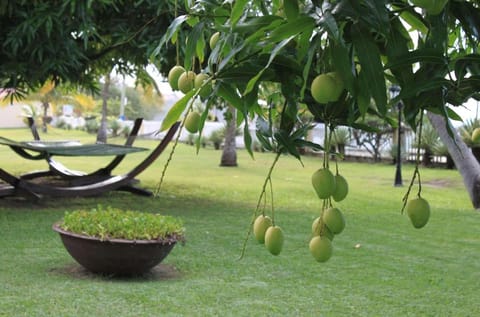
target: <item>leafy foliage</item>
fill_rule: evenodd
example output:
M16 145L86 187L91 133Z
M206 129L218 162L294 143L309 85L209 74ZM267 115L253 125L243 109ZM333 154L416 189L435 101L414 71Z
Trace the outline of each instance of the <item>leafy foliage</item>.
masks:
M8 1L0 3L0 42L2 46L0 53L0 87L15 88L16 97L23 95L29 89L40 86L50 79L57 83L69 82L96 91L96 77L115 67L119 73L126 74L140 73L149 62L149 56L173 18L174 14L174 1L122 1L116 0L94 1ZM175 49L167 47L161 50L162 57L156 61L160 69L175 63Z
M273 107L278 108L281 117L279 127L257 130L257 137L265 148L278 152L287 152L297 157L296 147L307 123L298 115L304 107L312 114L315 120L333 127L341 125L370 130L366 115L372 115L392 124L388 111L400 100L404 102L403 112L408 123L414 127L418 122L418 114L425 109L450 117L459 118L452 109L472 97L480 99L480 57L478 53L480 29L476 19L480 14L476 1L451 1L440 14L432 15L402 0L328 1L237 1L232 4L220 1L199 1L184 14L178 16L159 43L158 50L171 41L175 42L178 33L185 33L188 39L183 58L185 68L199 67L211 76L215 88L207 101L215 95L234 106L247 127L250 117L259 116L272 127L271 111ZM336 71L346 86L338 101L322 104L315 102L310 91L310 85L315 75ZM273 106L267 100L268 108L264 108L258 103L264 86L275 83L283 100ZM184 109L197 94L193 93L181 100L168 117L170 122L176 121L181 114L178 108ZM390 84L401 87L401 94L390 101L387 97L387 88ZM221 34L215 47L208 49L205 44L209 36L216 32ZM249 131L245 129L245 143L249 149L252 138Z
M63 221L59 226L64 230L84 235L100 238L101 240L116 239L141 240L167 240L172 239L179 240L184 240L184 229L182 221L175 217L143 212L124 210L108 206L104 208L100 205L90 210L85 210L81 209L70 212L66 212Z
M480 8L477 0L451 1L440 12L430 13L404 0L318 0L226 1L214 0L184 1L123 1L115 0L93 1L8 1L0 4L0 41L2 45L0 71L0 87L15 88L15 94L20 95L28 88L38 86L51 79L55 82L69 82L95 89L94 78L115 66L123 74L138 73L142 79L144 66L152 60L166 74L169 65L182 64L187 70L202 71L210 76L213 90L210 96L203 97L207 109L215 105L218 97L238 109L237 124L244 122L244 143L251 152L253 139L248 126L256 116L272 125L272 108L279 112L279 124L261 132L263 146L279 153L288 153L298 158L298 146L319 147L303 139L309 125L300 114L306 109L316 121L326 123L330 129L340 125L371 131L366 118L374 116L391 124L389 109L402 99L404 119L413 127L417 126L419 115L426 110L452 118L459 118L454 109L470 98L480 99L480 25ZM310 84L317 74L337 72L345 87L337 101L321 104L312 99ZM162 129L166 129L179 118L199 95L195 90L181 98L163 122ZM277 88L278 104L267 103L267 109L260 101L262 87L274 83ZM397 85L402 89L398 97L388 100L386 90L389 85ZM219 39L214 47L207 46L209 36L220 31Z

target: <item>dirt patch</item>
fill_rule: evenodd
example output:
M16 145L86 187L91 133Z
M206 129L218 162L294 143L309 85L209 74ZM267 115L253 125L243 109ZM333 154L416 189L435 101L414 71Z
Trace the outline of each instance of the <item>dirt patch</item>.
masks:
M437 188L442 188L451 187L449 186L453 183L449 180L445 179L434 179L436 180L426 181L422 181L422 185L425 185Z
M176 268L175 266L166 264L160 264L154 267L148 272L140 275L130 276L112 276L92 273L80 265L75 263L73 263L64 266L50 269L49 273L57 275L61 275L76 279L96 279L94 280L102 279L107 280L150 281L155 281L180 279L182 275Z

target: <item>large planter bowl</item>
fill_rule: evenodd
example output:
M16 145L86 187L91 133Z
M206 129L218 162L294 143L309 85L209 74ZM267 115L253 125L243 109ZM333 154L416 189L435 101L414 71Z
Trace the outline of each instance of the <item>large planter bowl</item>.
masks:
M66 231L59 227L58 221L51 227L59 234L64 245L70 255L81 265L91 272L112 275L135 275L145 273L158 264L167 256L174 247L176 243L175 239L161 240L135 240L111 239L103 241L97 238L78 234Z

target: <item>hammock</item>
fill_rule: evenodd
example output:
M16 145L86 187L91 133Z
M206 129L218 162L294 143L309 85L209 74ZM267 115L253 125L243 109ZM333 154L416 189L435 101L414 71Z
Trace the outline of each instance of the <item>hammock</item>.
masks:
M104 156L121 155L150 150L146 148L111 144L98 143L92 144L84 144L74 141L36 141L18 142L0 136L0 144L9 146L19 154L28 159L41 159L51 155L64 156ZM24 151L27 150L38 152L39 155L34 156Z
M73 185L59 186L55 184L43 183L37 183L21 177L20 178L0 168L0 179L8 184L0 187L0 197L20 195L33 200L37 200L42 198L42 196L59 197L78 197L99 195L106 192L114 190L127 191L139 195L150 196L153 194L149 190L140 188L133 186L134 178L141 173L153 163L166 148L180 126L180 121L171 126L168 132L158 145L152 150L148 156L129 171L123 174L114 176L109 174L98 178L93 175L87 175L88 177L92 176L89 182L79 185ZM123 146L107 144L93 144L89 145L73 144L58 144L53 145L49 142L42 142L41 146L39 142L17 142L4 138L0 137L0 144L8 145L11 149L29 154L25 149L40 152L40 155L62 155L116 155L120 149L129 153L146 150L146 149L127 146ZM110 149L115 149L115 153L106 154ZM72 151L72 149L78 149L78 151Z

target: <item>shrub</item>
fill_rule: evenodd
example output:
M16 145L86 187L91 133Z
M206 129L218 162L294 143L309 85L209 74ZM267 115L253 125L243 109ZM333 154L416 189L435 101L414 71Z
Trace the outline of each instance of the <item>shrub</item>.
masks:
M122 128L121 133L124 137L128 137L132 129L132 128L126 125Z
M345 155L345 146L349 144L350 142L350 130L345 127L341 127L336 129L333 135L332 142L332 146L335 146L337 152L341 154L341 155Z
M220 149L221 144L223 141L225 137L224 133L224 129L219 129L212 132L209 138L210 140L213 144L215 149Z
M122 129L122 125L116 117L110 117L108 120L108 127L111 131L112 132L112 136L115 137L120 133L118 132Z
M92 119L86 119L85 124L85 128L88 133L90 133L94 134L98 132L99 126L99 122L94 118Z
M184 241L184 229L182 221L178 218L158 214L128 210L123 210L109 206L105 208L100 205L91 210L85 210L81 209L70 212L66 212L63 220L59 226L64 230L75 233L98 238L102 240L115 239L142 240L167 240Z

